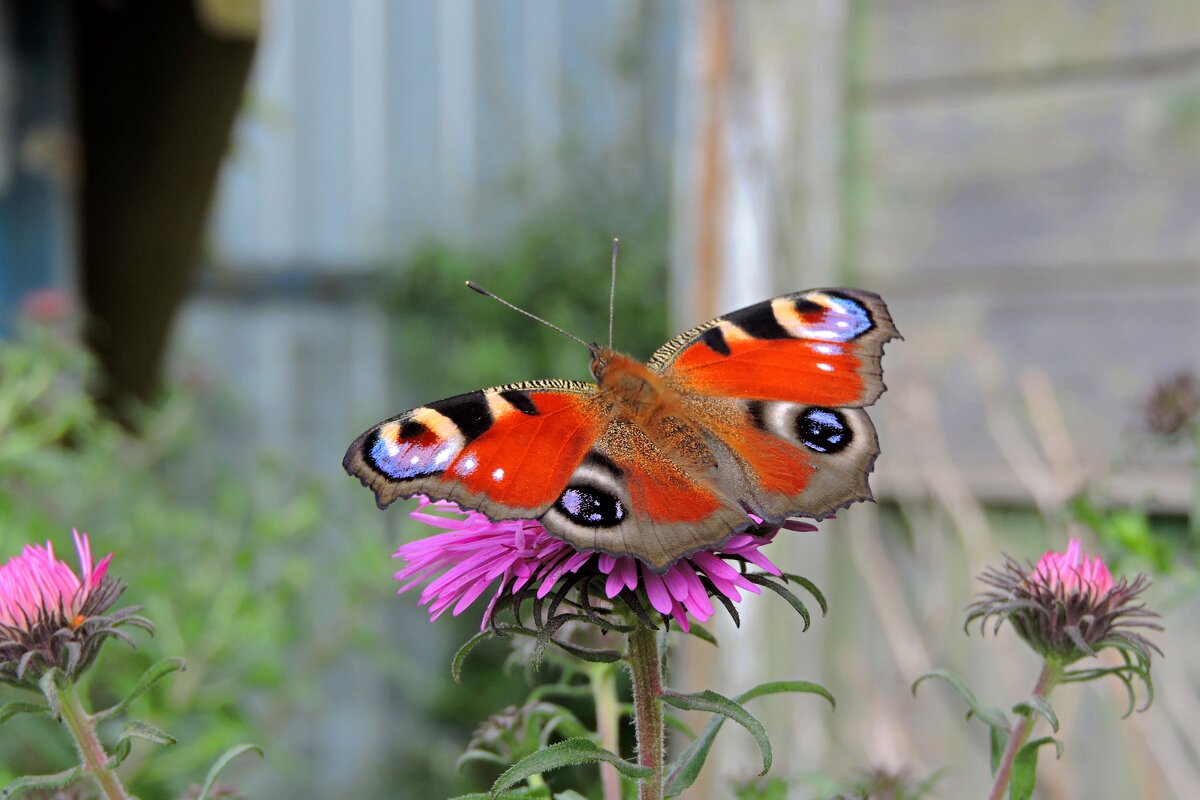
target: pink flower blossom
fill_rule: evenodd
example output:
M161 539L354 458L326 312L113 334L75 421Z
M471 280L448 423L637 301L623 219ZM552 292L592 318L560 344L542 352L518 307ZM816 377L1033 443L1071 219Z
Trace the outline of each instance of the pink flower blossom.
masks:
M79 577L65 562L57 560L50 541L43 547L27 545L21 553L0 567L0 627L28 631L42 619L57 620L59 627L78 628L85 620L84 611L90 597L101 585L112 557L111 553L94 566L87 535L72 531L80 564Z
M677 562L660 575L632 557L580 550L548 533L539 522L527 520L492 522L479 512L463 510L450 501L433 502L421 497L419 507L410 514L413 519L447 531L400 546L394 556L406 563L394 577L402 583L400 594L427 581L419 599L434 620L448 609L457 617L494 584L499 584L484 613L481 627L486 626L496 604L506 591L515 594L534 583L538 599L547 596L564 577L590 569L603 576L604 593L609 599L642 586L653 610L675 619L683 630L689 630L689 617L703 623L715 613L709 594L713 590L733 602L741 601L743 591L758 595L760 588L728 561L751 563L770 575L781 576L780 570L759 550L773 539L777 529L762 528L735 535L719 549L697 552ZM795 530L816 531L815 525L790 520L785 527Z
M1107 567L1098 555L1091 559L1084 555L1080 541L1072 537L1065 552L1061 553L1050 551L1045 553L1036 565L1032 579L1040 583L1052 592L1067 596L1075 594L1090 594L1095 597L1102 597L1113 587L1113 579Z

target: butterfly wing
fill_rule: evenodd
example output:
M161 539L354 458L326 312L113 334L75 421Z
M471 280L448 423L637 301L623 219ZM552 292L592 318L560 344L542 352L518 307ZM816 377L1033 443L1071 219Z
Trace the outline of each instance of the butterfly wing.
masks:
M582 550L598 550L617 556L634 555L655 570L664 571L683 556L718 545L752 524L743 510L728 498L721 496L708 479L675 463L640 427L619 419L611 421L568 480L565 491L540 519L547 530Z
M406 411L367 430L352 443L343 460L344 469L373 491L381 509L398 499L421 494L431 498L451 500L465 508L477 509L492 519L537 519L561 496L570 477L601 432L604 424L594 409L595 385L571 381L533 381L468 393Z
M599 414L595 385L563 381L537 381L468 393L407 411L368 429L351 444L343 461L344 468L374 492L379 506L419 494L478 510L493 520L538 518L549 532L583 550L600 550L615 555L636 555L657 569L664 569L681 556L725 539L748 524L745 514L714 494L712 488L677 466L637 427Z
M863 407L872 404L884 390L880 360L884 343L899 335L882 300L871 292L849 289L824 289L795 293L759 303L713 320L673 339L653 356L648 365L679 391L691 422L706 431L717 466L710 475L722 494L733 498L772 524L797 516L821 518L853 502L871 498L867 477L879 452L875 429Z
M714 319L671 340L652 356L647 367L666 376L683 391L707 395L794 402L822 406L864 406L872 404L884 390L880 361L884 342L899 335L882 300L875 293L851 289L825 289L800 292L768 300Z

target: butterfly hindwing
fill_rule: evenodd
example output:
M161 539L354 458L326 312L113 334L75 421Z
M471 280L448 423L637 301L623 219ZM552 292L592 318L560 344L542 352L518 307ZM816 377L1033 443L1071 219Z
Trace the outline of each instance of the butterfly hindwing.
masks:
M344 468L374 492L381 509L398 499L420 494L431 498L452 500L465 508L477 509L493 519L538 518L561 495L568 479L603 429L594 407L595 385L570 381L534 381L468 393L406 411L367 430L352 443L343 461Z
M540 520L547 530L583 550L597 550L616 555L633 555L660 572L685 555L722 544L736 532L750 526L750 520L736 504L718 494L710 481L686 470L669 458L643 430L624 421L611 422L568 480L566 489Z
M809 290L774 298L719 317L679 336L659 349L647 363L651 369L671 379L681 391L708 395L791 402L828 407L871 405L883 390L880 360L884 343L898 334L882 300L872 292L852 289Z
M750 401L728 398L693 398L689 403L694 418L710 432L710 447L716 456L717 468L710 475L723 494L737 499L738 503L768 523L777 524L790 517L823 518L850 503L871 498L868 477L879 451L875 428L862 408L813 406L780 401Z

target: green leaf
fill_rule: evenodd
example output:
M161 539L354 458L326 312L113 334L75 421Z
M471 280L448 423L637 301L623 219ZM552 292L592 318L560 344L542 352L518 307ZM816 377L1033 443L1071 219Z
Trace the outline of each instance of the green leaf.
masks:
M1038 751L1040 747L1051 743L1055 745L1057 758L1061 758L1063 746L1060 741L1052 737L1043 737L1026 743L1018 752L1014 759L1012 769L1009 796L1010 800L1030 800L1035 786Z
M821 685L813 682L803 681L776 681L759 684L736 698L740 704L756 698L773 694L786 693L800 693L815 694L824 698L830 703L832 708L836 708L836 699L830 691Z
M828 604L826 598L816 585L810 580L800 575L789 573L784 573L783 576L787 581L796 583L803 587L806 591L814 597L821 609L823 617L828 614Z
M207 800L212 789L222 771L235 759L245 753L252 751L265 758L263 750L259 746L249 743L243 743L234 746L225 751L214 763L207 775L201 791L196 800Z
M455 797L450 800L530 800L538 798L550 798L550 790L547 786L540 787L522 787L516 790L497 794L485 793L472 793Z
M997 770L1008 742L1009 732L999 727L989 726L989 733L990 757L990 770L992 775L995 776Z
M760 749L763 767L760 775L766 774L769 770L773 760L771 745L765 729L759 721L748 712L737 702L710 690L692 694L682 694L666 689L660 696L662 701L682 710L699 711L718 714L739 723L750 732L755 739Z
M144 672L130 694L118 704L93 715L93 719L98 722L125 713L132 702L144 694L161 679L172 673L186 669L186 664L182 658L168 658L155 663Z
M461 673L463 663L468 654L479 644L495 635L490 631L484 631L473 636L458 649L453 657L451 665L451 672L453 679L456 684L462 684Z
M937 669L921 675L912 685L912 691L914 696L919 685L928 678L940 678L954 687L967 703L969 707L968 718L973 714L986 724L994 728L1009 729L1010 725L1002 710L994 707L983 706L961 677L948 670L942 669Z
M131 740L133 738L141 738L162 745L173 745L177 743L176 739L157 727L149 723L136 720L127 720L117 741Z
M1013 712L1027 717L1037 713L1044 717L1056 734L1059 729L1059 722L1056 715L1046 697L1039 695L1034 695L1020 702L1012 707Z
M699 737L692 741L669 770L666 782L666 792L668 797L677 796L691 786L698 776L707 758L717 734L725 721L725 717L719 715L709 722ZM835 704L834 696L826 689L818 684L804 681L777 681L758 685L737 697L736 702L743 703L760 696L787 692L812 693L823 697Z
M77 766L55 774L21 777L7 784L0 792L0 797L5 799L15 797L22 792L29 789L56 789L64 787L82 775L80 767Z
M56 720L62 720L62 706L60 692L63 684L67 682L67 677L56 668L52 667L41 677L38 683L47 701L50 712Z
M21 701L12 701L0 707L0 723L2 723L10 718L22 713L33 713L38 714L45 713L49 713L50 710L48 706L38 703L33 703Z
M585 763L611 763L621 773L633 778L645 778L653 776L653 770L624 760L618 755L600 747L589 739L580 737L562 741L534 753L517 762L498 777L491 790L492 797L496 797L502 792L528 777L564 767Z
M768 576L754 573L746 573L745 577L753 583L767 588L783 597L803 619L804 624L803 631L807 631L811 624L811 616L803 602L791 591Z
M455 766L460 772L465 764L472 762L480 762L496 764L503 766L508 766L508 760L502 756L491 751L475 748L464 751L456 760Z

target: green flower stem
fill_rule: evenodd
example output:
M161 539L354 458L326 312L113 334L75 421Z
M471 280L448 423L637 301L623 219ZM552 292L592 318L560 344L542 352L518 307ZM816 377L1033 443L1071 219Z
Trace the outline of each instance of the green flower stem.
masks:
M597 662L589 664L589 675L595 710L600 746L614 753L620 753L619 744L619 731L620 707L617 693L616 668L614 664ZM614 765L601 762L599 767L604 800L621 800L621 787L619 774Z
M664 771L664 726L662 702L660 698L662 691L662 670L657 638L654 631L639 625L628 636L628 649L626 657L631 673L634 705L638 763L653 770L653 777L642 780L639 784L639 800L662 800Z
M84 708L76 687L69 678L52 682L58 695L57 704L61 710L62 719L72 736L83 763L84 772L92 777L106 800L129 800L129 796L115 772L109 766L110 759L98 737L91 717Z
M1010 783L1013 764L1018 752L1028 739L1034 724L1033 714L1019 716L1010 730L1006 747L998 766L993 787L987 800L1001 800ZM1062 677L1063 668L1056 660L1047 658L1032 692L1033 695L1047 698Z

